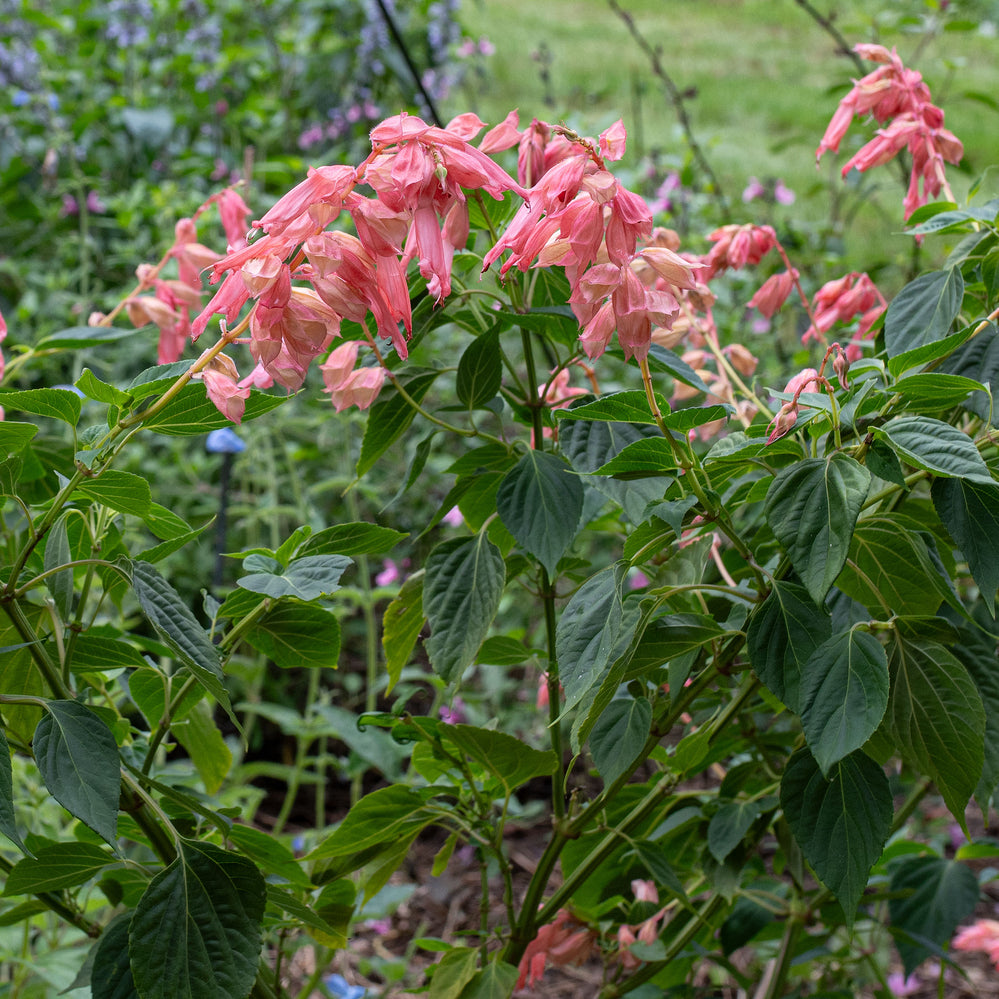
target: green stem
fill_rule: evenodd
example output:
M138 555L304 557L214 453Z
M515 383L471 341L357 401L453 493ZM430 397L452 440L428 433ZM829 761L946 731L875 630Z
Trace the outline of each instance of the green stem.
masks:
M795 947L803 926L800 916L792 914L786 921L779 951L769 971L769 976L766 982L766 990L763 994L762 999L776 999L783 994Z
M30 654L35 664L52 693L58 699L73 700L73 693L70 687L64 683L60 670L57 665L52 661L17 601L9 599L0 600L6 613L22 641L29 644Z

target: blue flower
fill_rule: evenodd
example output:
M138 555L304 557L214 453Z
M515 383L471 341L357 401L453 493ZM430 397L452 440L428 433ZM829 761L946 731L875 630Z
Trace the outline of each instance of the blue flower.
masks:
M338 999L363 999L366 993L365 987L351 985L339 974L333 973L328 975L324 979L324 983L330 992Z
M246 445L230 427L226 427L212 431L208 434L206 442L206 449L209 453L232 454L240 453L245 449Z
M23 90L16 90L11 97L11 102L14 107L20 107L24 106L30 102L30 94Z

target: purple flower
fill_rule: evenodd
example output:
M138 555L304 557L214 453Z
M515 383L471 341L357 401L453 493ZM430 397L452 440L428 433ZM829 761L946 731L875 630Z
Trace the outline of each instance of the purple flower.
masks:
M906 997L918 992L921 984L919 979L915 973L905 978L902 972L892 972L887 979L887 985L892 994L897 997Z
M749 182L742 194L742 199L744 203L748 203L767 194L766 189L762 183L755 177L750 177Z
M774 189L774 197L777 203L784 205L789 205L794 203L796 196L794 192L784 184L783 180L777 180Z
M467 720L466 703L459 697L455 697L450 706L443 704L439 710L439 718L446 724L461 724Z
M86 204L89 212L93 214L102 214L106 212L106 207L100 199L99 195L95 191L91 190L88 194L86 200Z
M458 506L454 506L442 518L443 522L452 527L460 527L464 522L464 518Z

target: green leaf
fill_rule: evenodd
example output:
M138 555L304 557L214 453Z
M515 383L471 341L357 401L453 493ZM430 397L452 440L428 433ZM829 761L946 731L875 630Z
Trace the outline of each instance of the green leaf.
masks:
M274 874L299 887L310 888L311 882L289 848L273 836L256 827L235 823L229 830L228 837L235 847L247 856L267 873Z
M3 892L4 896L53 892L83 884L101 873L107 866L116 863L116 857L94 844L67 842L57 844L40 849L34 857L26 858L16 863L8 875Z
M386 387L370 409L356 469L357 476L361 477L372 467L380 456L393 444L412 422L416 412L410 403L393 388ZM440 372L436 371L416 371L401 379L402 388L414 402L420 403Z
M999 484L992 482L987 483L965 479L939 478L932 483L931 494L934 506L941 521L961 551L984 600L994 617L996 592L999 587Z
M142 423L144 428L166 436L198 436L214 430L232 426L232 422L222 414L207 396L203 383L193 382L188 384L160 411ZM279 395L273 395L257 390L253 390L246 401L242 422L246 423L261 416L283 404L287 397Z
M614 661L622 656L628 648L637 625L638 615L637 610L625 612L624 591L627 566L617 563L592 575L573 595L560 616L556 631L556 655L559 666L559 678L565 692L564 710L568 711L580 703L589 691L600 683Z
M896 378L905 371L918 367L947 356L971 337L975 328L972 324L942 339L907 350L895 355L888 361L887 370L892 377Z
M121 408L128 406L131 402L131 395L101 380L88 368L84 368L80 375L75 382L75 386L80 389L87 398Z
M686 898L686 894L682 883L665 856L662 844L645 840L634 840L632 848L633 853L655 880L659 889L666 889L680 898Z
M27 851L17 831L13 799L13 771L9 744L4 731L0 727L0 832L23 851Z
M535 777L552 775L557 766L557 760L552 750L541 751L533 749L518 739L499 731L460 724L445 726L441 731L441 738L456 745L492 775L507 797L518 787Z
M880 856L891 829L893 802L888 780L883 770L864 753L857 751L833 765L826 779L808 749L800 749L789 759L781 783L781 806L796 841L818 877L835 896L842 906L848 926L852 926L859 900L867 883L870 869Z
M223 674L218 651L191 611L173 588L151 564L139 561L132 563L133 590L145 615L160 636L192 672L205 689L231 714L230 700L222 684Z
M817 458L807 459L789 467L778 474L767 493L765 515L778 540L788 554L799 577L815 603L821 604L846 561L855 524L872 478L869 471L849 456L837 451L828 459Z
M995 386L999 383L999 329L990 321L979 334L971 336L977 327L969 327L967 342L963 343L942 361L940 371L967 377L984 385ZM985 420L991 419L994 426L999 416L995 411L991 393L982 392L974 394L964 406Z
M309 861L348 856L382 844L405 839L434 821L435 814L426 804L438 791L434 788L413 789L397 784L373 791L361 798L350 810L337 828L306 857Z
M657 344L652 344L649 353L649 363L652 371L666 371L674 378L705 394L709 393L710 389L693 368L672 351ZM662 410L663 414L667 412L666 408Z
M764 799L747 801L731 800L720 802L717 812L712 816L708 826L707 839L708 848L715 860L721 863L741 841L750 828L767 807L773 807L773 798L769 804Z
M963 297L964 283L960 269L955 267L946 270L922 274L902 289L889 305L884 322L886 353L891 357L943 338L947 335L960 310Z
M872 431L876 436L886 440L900 456L910 464L940 476L969 478L988 482L992 481L988 468L971 437L947 423L927 417L898 417Z
M406 533L378 525L362 522L354 522L335 525L318 532L309 537L299 550L299 555L328 555L333 554L352 556L364 554L379 555L387 553L400 541L407 537Z
M838 588L876 614L931 615L936 613L942 602L954 600L949 585L931 556L926 536L912 529L901 515L864 517L857 525L846 567L835 582Z
M247 642L282 668L313 667L337 667L341 636L339 621L335 614L317 605L286 597L274 604L243 636Z
M480 663L499 666L510 666L519 665L527 661L535 652L527 648L520 640L505 636L492 636L485 641L480 649L478 657Z
M325 946L340 948L347 946L346 926L334 926L292 892L269 882L267 887L268 907L272 910L276 909L285 913L306 929L309 935ZM342 880L333 883L342 885Z
M554 414L559 421L572 420L604 421L655 425L656 421L651 411L645 392L641 390L628 390L606 395L593 402L587 403L568 409L559 410ZM657 401L663 414L669 413L670 408L665 398L657 395Z
M294 559L283 571L249 573L237 579L237 586L273 598L292 597L308 602L333 593L339 589L339 580L342 574L354 562L350 558L340 555L312 555Z
M91 999L140 999L132 977L128 949L131 912L122 912L108 924L95 946L90 976Z
M49 530L45 540L44 563L45 572L49 572L69 562L72 558L67 529L67 519L75 514L67 510L56 521ZM74 578L72 569L67 569L46 577L46 586L54 601L56 608L64 621L68 622L71 617L74 593Z
M77 393L68 389L41 388L16 391L0 391L0 406L7 411L17 411L57 419L75 427L79 420L82 406L81 399Z
M193 707L181 720L173 722L170 731L187 752L209 795L216 795L221 788L232 766L232 755L221 733L215 724L208 703L202 701Z
M33 745L36 763L47 788L60 804L114 847L117 836L117 818L121 781L118 749L110 729L98 716L83 705L74 701L54 700L46 703L46 711L35 730Z
M22 451L35 436L39 428L33 424L5 420L0 421L0 453L9 454L14 454ZM5 475L4 480L5 487L4 492L9 495L15 495L13 488L13 483L9 481L9 477ZM20 473L20 468L18 468L18 476Z
M684 408L665 415L664 423L667 428L681 434L686 434L694 428L718 421L726 421L733 410L731 406L721 405L709 405L710 406Z
M645 628L630 658L629 669L632 674L640 675L652 668L660 667L671 660L676 659L702 647L726 633L714 619L705 615L685 614L674 614L657 618Z
M434 670L447 682L459 679L466 667L472 664L498 610L505 583L505 565L499 549L483 533L470 538L452 539L439 544L426 560L423 587L423 612L430 623L431 635L425 644Z
M866 457L866 465L872 474L902 487L906 488L905 476L898 458L894 450L883 441L875 438Z
M572 421L560 423L559 442L562 452L568 459L577 473L587 474L594 473L629 444L646 438L650 434L659 432L655 427L615 422L589 421ZM647 505L662 498L666 484L661 478L622 480L592 474L585 481L620 506L629 520L636 524L642 523Z
M475 976L478 956L478 951L469 948L457 947L446 952L435 966L428 993L429 999L458 999L466 985L470 983Z
M497 512L504 525L523 548L538 559L551 575L555 574L557 563L574 539L583 507L583 488L578 476L574 474L564 460L546 452L531 449L504 478L497 493Z
M78 487L80 493L114 510L144 518L149 514L152 500L149 482L139 475L114 469L107 469L95 478L84 479Z
M811 751L823 774L827 777L833 764L864 745L880 724L887 708L889 689L887 659L884 649L873 635L852 629L832 637L816 649L806 662L801 693L801 714L803 729Z
M892 929L904 931L906 939L896 935L896 945L903 962L905 974L909 974L934 951L920 940L943 947L951 940L959 923L972 914L978 902L980 891L974 872L962 862L936 857L908 857L901 859L894 867L891 874L889 910Z
M462 404L470 409L480 408L494 398L500 389L502 374L502 358L500 348L498 329L494 328L488 332L479 336L467 347L458 363L456 386L456 393Z
M814 603L804 588L796 584L775 581L773 590L751 616L747 630L747 649L750 661L756 673L769 690L795 712L800 713L803 681L807 663L816 649L831 635L831 618Z
M132 328L100 327L81 326L68 328L42 337L35 345L36 350L69 349L78 349L96 346L125 339L134 339L136 331Z
M178 858L152 881L137 905L130 927L130 960L136 987L142 999L246 999L256 977L261 947L260 925L266 900L266 887L260 872L251 861L210 844L183 840Z
M513 992L518 976L517 968L496 958L488 962L463 989L460 999L509 999Z
M611 784L631 767L644 747L651 731L652 707L648 699L627 697L613 700L604 710L592 728L589 739L589 746L596 767L606 786Z
M664 437L641 439L627 445L609 461L594 471L598 475L617 475L631 477L659 476L679 472L673 444Z
M893 737L903 758L923 774L933 779L955 819L964 827L964 812L981 776L984 760L985 713L978 690L964 665L944 647L932 642L911 643L895 637L889 658L891 689L887 715Z
M897 381L893 386L893 391L897 392L905 401L924 410L943 410L965 403L971 393L984 391L984 386L974 380L963 376L933 372L926 372L907 376Z
M408 663L426 619L423 608L423 570L407 577L399 592L386 609L383 619L382 641L389 681L388 693L398 681L403 669Z

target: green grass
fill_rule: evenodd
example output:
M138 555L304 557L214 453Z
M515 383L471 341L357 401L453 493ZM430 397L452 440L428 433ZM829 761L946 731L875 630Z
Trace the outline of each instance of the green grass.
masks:
M650 45L660 48L664 68L688 97L686 104L695 132L738 218L757 218L757 210L742 209L741 193L750 177L781 178L799 195L793 213L802 220L818 221L830 216L830 197L847 197L837 172L849 153L872 135L872 125L855 124L837 157L827 157L817 172L813 155L828 121L856 72L851 62L836 53L834 40L792 0L620 0ZM519 107L522 126L533 117L565 122L591 135L623 116L632 141L624 166L637 167L643 153L682 159L685 149L676 114L651 70L649 61L605 0L465 0L464 21L473 36L486 35L496 47L484 82L453 96L449 113L472 106L486 122L498 122L512 107ZM849 43L876 40L897 48L904 61L921 71L946 114L946 123L966 144L963 171L949 171L956 196L963 199L971 182L994 160L999 113L966 96L971 91L994 95L999 89L999 41L971 31L923 32L890 26L888 15L926 13L927 5L916 0L877 3L815 1L824 14L836 9L836 23ZM903 190L896 171L879 169L865 180L881 187L880 204L864 206L845 248L848 258L884 226L885 215L900 226ZM546 104L537 52L549 51L552 103ZM978 200L999 194L999 180L989 175ZM904 255L910 240L900 236L897 249Z

